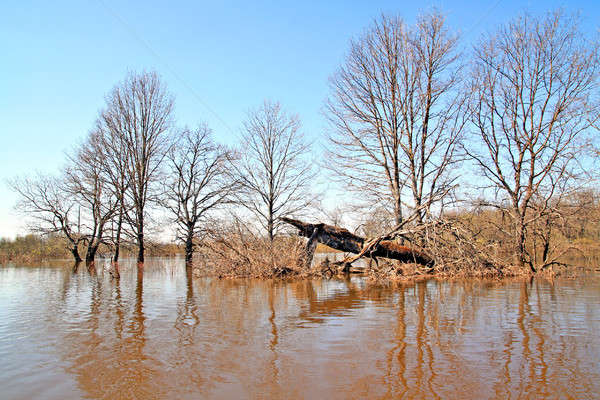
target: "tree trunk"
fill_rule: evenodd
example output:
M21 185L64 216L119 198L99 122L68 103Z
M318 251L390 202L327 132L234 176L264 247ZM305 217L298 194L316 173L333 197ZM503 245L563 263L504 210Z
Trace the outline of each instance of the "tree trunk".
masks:
M185 257L186 265L192 264L194 248L193 243L193 228L192 231L188 231L186 239L185 248Z
M138 247L138 255L137 260L138 264L143 264L144 262L144 237L143 233L138 233L137 237Z
M317 224L311 224L288 218L281 218L281 220L298 228L300 236L308 237L312 239L314 234L317 241L337 250L359 254L363 249L366 241L365 238L352 234L347 230L342 228L321 223ZM365 256L373 258L378 257L390 258L404 262L412 262L433 267L434 262L431 258L419 250L400 245L394 241L388 240L382 240L369 252Z
M115 251L113 257L113 262L117 263L119 259L120 253L120 245L118 240L115 245L116 246Z
M318 243L317 238L320 228L316 227L310 237L307 243L305 251L304 260L304 265L306 269L310 269L316 248Z
M71 249L71 252L73 256L76 263L80 263L82 260L82 259L79 254L78 249L78 245L74 243Z
M533 263L527 261L526 254L526 235L525 231L524 222L519 218L516 223L515 232L514 242L515 252L514 256L515 258L515 263L521 270L525 270L527 268L527 264L529 264L530 270L535 273L536 270Z
M95 260L95 256L98 249L99 244L98 243L94 244L95 243L90 243L87 250L86 255L86 259L85 257L86 262L92 262Z
M117 263L119 259L120 247L120 240L122 227L123 217L123 211L122 206L119 213L119 219L118 219L116 235L115 240L115 249L113 258L113 262Z
M552 224L549 217L547 217L545 223L545 231L543 237L544 242L543 245L542 261L543 265L546 265L548 261L550 252L550 243L552 232Z
M394 218L396 226L398 226L402 223L403 219L402 210L402 206L401 201L399 196L394 202Z
M272 214L269 214L268 220L267 221L267 225L268 237L270 242L273 243L274 239L274 223ZM270 208L269 211L270 212L271 212Z

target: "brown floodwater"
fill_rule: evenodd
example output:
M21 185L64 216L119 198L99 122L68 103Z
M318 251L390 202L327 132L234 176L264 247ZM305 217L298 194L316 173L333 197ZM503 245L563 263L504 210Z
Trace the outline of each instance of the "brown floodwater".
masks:
M0 399L65 399L88 398L124 399L271 398L345 399L352 398L600 398L600 278L592 275L574 280L560 279L494 283L478 281L440 282L433 280L394 288L374 287L361 278L286 282L250 280L220 280L190 277L179 260L150 260L141 274L132 263L123 264L121 281L112 280L101 261L93 274L83 266L74 274L69 265L46 267L0 267Z

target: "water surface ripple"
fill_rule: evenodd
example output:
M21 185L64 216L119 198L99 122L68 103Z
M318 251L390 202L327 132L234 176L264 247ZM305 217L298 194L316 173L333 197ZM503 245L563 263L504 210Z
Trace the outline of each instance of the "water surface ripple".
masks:
M142 274L133 263L123 263L121 281L112 280L100 261L94 271L81 266L75 273L70 266L42 267L0 266L0 399L46 399L85 398L118 399L275 398L329 398L600 398L600 279L595 275L576 280L556 279L494 283L478 281L442 282L430 281L394 288L373 287L360 278L287 282L193 278L179 261L155 259L147 263Z

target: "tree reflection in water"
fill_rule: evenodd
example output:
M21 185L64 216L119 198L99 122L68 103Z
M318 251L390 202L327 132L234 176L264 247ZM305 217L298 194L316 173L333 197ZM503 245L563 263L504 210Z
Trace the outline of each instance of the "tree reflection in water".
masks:
M154 361L145 354L146 338L146 318L144 314L144 272L139 268L134 276L135 282L132 286L134 290L130 298L122 299L122 280L111 279L105 274L97 273L95 267L87 265L87 276L80 276L80 279L88 280L91 290L88 312L83 311L80 315L84 319L66 337L66 358L71 364L67 370L76 375L80 388L94 398L118 399L123 398L161 398L160 386L152 384L157 373Z
M280 398L312 397L375 398L547 397L571 387L576 398L599 392L600 370L595 362L600 354L600 340L591 333L600 329L599 308L593 306L600 283L523 281L498 283L470 281L442 282L430 281L392 287L371 286L361 278L325 280L275 281L195 279L190 268L148 262L144 269L123 263L120 281L113 278L101 267L94 273L86 268L61 274L59 301L62 305L53 320L62 322L46 327L50 336L57 337L65 373L75 378L80 390L89 398L232 398L247 397Z

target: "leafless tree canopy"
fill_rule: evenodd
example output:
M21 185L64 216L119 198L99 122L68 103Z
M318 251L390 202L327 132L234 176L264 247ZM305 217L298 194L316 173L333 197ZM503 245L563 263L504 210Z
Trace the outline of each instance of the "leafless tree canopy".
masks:
M194 239L201 236L206 223L209 212L231 200L234 193L238 187L238 183L231 173L230 169L233 156L232 152L214 143L211 138L211 131L205 124L194 130L184 130L176 143L168 154L169 174L167 189L165 196L165 206L170 211L177 228L177 239L186 244L186 261L191 263L194 247Z
M144 230L148 203L157 200L154 185L160 175L162 162L170 146L169 133L172 123L173 101L155 73L145 73L143 74L130 74L120 85L116 86L106 99L107 105L101 116L101 123L105 126L111 141L119 146L118 151L124 152L123 166L127 177L127 188L125 192L125 202L131 205L132 211L124 214L135 235L138 246L138 262L144 262Z
M529 228L541 218L545 218L561 196L573 189L582 173L581 148L585 132L598 117L598 109L590 101L598 87L598 44L588 43L578 30L577 20L556 12L539 19L523 14L487 37L475 48L471 84L474 94L470 103L471 130L477 139L464 148L484 176L485 186L497 193L488 204L501 207L501 201L506 201L508 213L515 229L506 233L513 238L517 264L534 269L552 264L554 259L549 256L537 266L533 263L533 256L526 246Z
M239 200L258 220L265 230L270 240L272 241L280 224L278 217L298 213L314 202L316 197L313 185L315 177L313 166L307 156L310 150L300 131L300 122L297 116L288 115L279 104L265 101L261 107L249 113L244 125L239 173L242 190Z
M331 140L333 147L329 153L334 176L339 178L351 189L362 195L368 194L374 203L391 205L396 224L401 224L404 206L419 210L420 218L429 207L422 207L423 203L430 205L444 198L455 179L449 168L457 159L455 152L463 126L462 112L465 96L458 93L457 35L446 29L443 15L436 13L421 16L414 27L407 26L400 17L382 17L375 21L369 30L359 39L351 43L350 51L343 65L330 81L332 94L326 106L326 113L333 129Z

